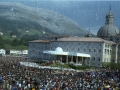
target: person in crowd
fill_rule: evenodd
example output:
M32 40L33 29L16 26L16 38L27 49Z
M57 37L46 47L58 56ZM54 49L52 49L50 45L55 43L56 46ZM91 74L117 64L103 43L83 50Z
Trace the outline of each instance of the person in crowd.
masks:
M20 65L20 62L24 62L25 63L26 61L24 60L13 58L6 58L6 60L0 60L0 90L120 90L120 70L112 69L98 69L83 71L70 70L66 70L46 68L39 68ZM29 61L27 61L27 63L29 63Z

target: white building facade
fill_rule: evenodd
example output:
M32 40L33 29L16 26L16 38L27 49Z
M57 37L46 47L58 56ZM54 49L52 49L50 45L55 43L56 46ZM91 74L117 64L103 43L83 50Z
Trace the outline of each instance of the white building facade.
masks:
M30 59L45 60L51 60L49 61L56 60L60 60L60 57L62 57L62 61L66 63L73 62L77 64L79 64L79 63L83 65L96 66L100 67L102 66L102 62L117 62L117 54L116 56L117 48L116 50L117 44L111 41L107 41L103 39L94 37L66 37L64 38L60 38L56 40L56 39L48 41L49 40L37 40L29 42L29 44L28 55ZM52 55L49 53L44 53L44 51L56 51L54 50L58 47L60 47L65 52L76 53L81 54L78 56L70 54L61 55L53 54ZM88 55L91 57L87 57L83 55Z
M0 56L6 56L6 51L4 49L0 49Z
M28 55L28 50L8 50L7 53L9 55L18 55L19 56Z

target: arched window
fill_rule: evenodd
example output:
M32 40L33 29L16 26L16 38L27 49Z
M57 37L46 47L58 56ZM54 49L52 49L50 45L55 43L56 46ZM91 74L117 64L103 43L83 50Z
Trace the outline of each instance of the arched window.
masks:
M106 48L105 50L105 55L106 53Z
M109 54L109 50L107 50L107 54Z

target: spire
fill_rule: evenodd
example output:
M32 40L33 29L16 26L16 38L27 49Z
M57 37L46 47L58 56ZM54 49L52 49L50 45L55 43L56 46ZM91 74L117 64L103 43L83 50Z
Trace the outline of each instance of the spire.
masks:
M114 18L114 16L112 12L111 6L110 4L109 12L106 16L106 20L105 24L113 24Z
M90 35L90 29L89 27L89 32L88 32Z
M110 4L109 15L113 15L112 12L112 8L111 10L112 6Z
M86 36L87 37L92 37L92 35L90 31L90 27Z

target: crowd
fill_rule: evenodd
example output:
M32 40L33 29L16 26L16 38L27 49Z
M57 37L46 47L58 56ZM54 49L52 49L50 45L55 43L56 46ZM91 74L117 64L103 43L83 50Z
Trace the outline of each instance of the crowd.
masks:
M20 65L20 61L25 62L24 60L18 59L0 59L0 90L120 90L120 72L119 70L111 69L98 69L81 71L71 70L52 69L48 68L41 68L29 67L22 65Z

